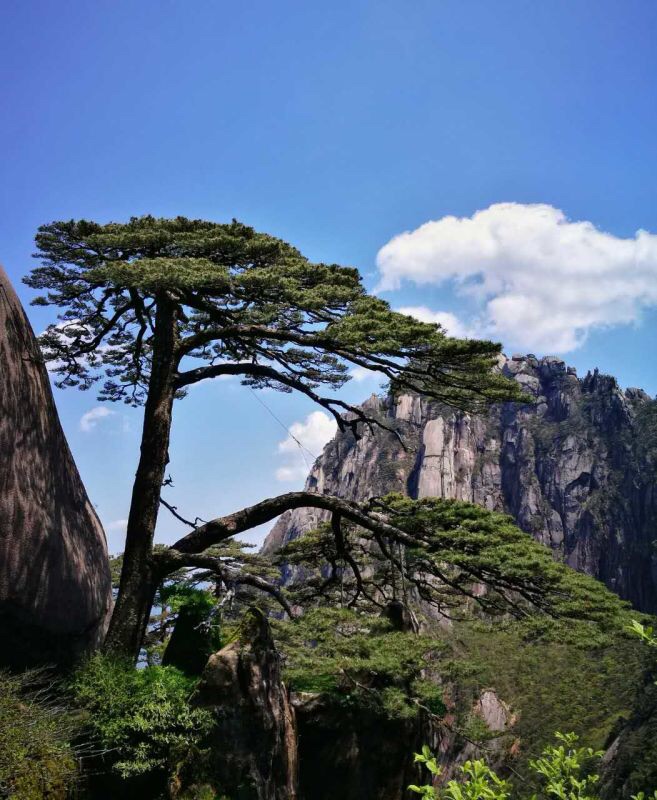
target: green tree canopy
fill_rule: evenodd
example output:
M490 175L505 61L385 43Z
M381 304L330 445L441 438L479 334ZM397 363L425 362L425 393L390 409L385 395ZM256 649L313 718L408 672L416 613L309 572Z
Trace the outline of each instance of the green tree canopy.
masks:
M598 581L555 561L550 550L517 527L511 517L462 501L438 498L415 500L396 494L370 500L370 510L390 527L391 534L375 525L369 527L336 521L336 514L316 531L292 541L277 554L283 564L304 566L303 579L290 587L293 601L306 605L327 600L336 605L358 609L382 609L392 601L401 600L405 606L422 604L436 615L459 620L474 615L520 621L527 638L556 635L589 643L602 642L606 633L617 633L629 623L629 605ZM307 566L315 567L315 574L308 575Z
M30 286L45 293L34 302L62 307L59 323L51 325L42 339L46 358L55 362L61 385L88 388L104 374L101 398L139 404L147 397L156 335L158 303L166 297L174 306L175 332L172 357L176 368L175 385L178 390L205 378L228 374L241 375L247 385L300 391L318 401L313 391L321 385L339 389L349 378L350 364L378 371L399 388L423 392L460 407L475 408L491 400L504 400L518 393L509 382L492 372L500 345L474 340L464 341L446 337L440 327L391 311L386 301L366 294L357 269L308 261L294 246L235 221L227 225L197 220L143 217L105 225L87 221L54 222L38 229L36 254L43 262L24 281ZM322 397L321 402L341 423L346 404ZM204 362L192 368L191 361Z
M395 391L417 391L455 407L475 411L489 402L522 398L518 386L493 369L501 348L490 342L450 339L441 328L392 311L383 300L366 294L356 269L311 262L291 245L235 221L226 225L184 218L160 219L148 216L104 225L88 221L53 222L40 228L35 241L41 264L24 280L41 294L35 302L60 307L59 321L49 326L42 338L43 350L62 385L87 389L103 378L100 398L145 405L140 458L133 488L119 591L107 641L108 648L136 657L142 642L157 585L162 580L153 560L153 540L167 463L174 401L193 383L223 375L237 375L250 387L300 392L332 413L341 428L349 427L358 436L362 424L376 424L365 411L329 394L344 384L353 366L380 372Z

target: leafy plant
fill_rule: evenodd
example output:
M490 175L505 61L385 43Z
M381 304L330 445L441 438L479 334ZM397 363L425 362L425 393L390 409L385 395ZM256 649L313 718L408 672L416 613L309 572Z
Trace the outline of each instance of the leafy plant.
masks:
M13 800L65 800L77 780L78 772L76 753L70 741L77 732L76 722L70 713L61 705L48 687L50 682L44 673L30 672L17 676L0 671L0 797L9 797Z
M556 732L556 743L545 747L540 757L530 761L530 768L541 780L542 785L538 794L533 794L528 800L556 798L560 800L599 800L595 788L600 776L587 770L589 764L603 755L603 751L595 751L591 748L578 746L579 737L575 734ZM424 746L421 753L414 756L415 763L421 763L432 776L432 784L408 786L409 790L429 800L507 800L514 789L510 783L502 779L481 760L467 761L460 767L461 779L449 781L442 789L432 785L441 774L441 769L428 747ZM657 790L651 797L647 798L644 791L632 796L632 800L657 800Z
M87 712L87 723L93 735L114 757L113 769L124 777L143 774L166 766L175 750L198 742L210 726L210 716L206 710L192 708L188 701L195 682L173 667L154 666L136 670L129 662L95 654L74 676L71 687L79 705Z
M463 781L450 780L442 790L438 790L430 785L418 786L414 785L408 786L410 790L430 800L496 800L506 800L509 796L510 785L504 780L500 778L481 760L468 760L460 768ZM436 760L431 754L429 748L424 746L421 754L415 754L415 762L423 764L434 777L438 777L441 773L441 769L438 765Z
M555 745L549 745L545 748L541 757L530 762L531 768L544 779L545 785L542 794L568 800L595 800L594 787L600 777L596 774L582 775L583 765L592 759L599 758L603 755L603 751L595 751L591 748L577 747L578 735L571 733L563 734L558 732L554 735L559 743Z
M636 636L647 645L653 648L657 648L657 637L652 626L645 625L637 620L633 619L628 626L628 630Z

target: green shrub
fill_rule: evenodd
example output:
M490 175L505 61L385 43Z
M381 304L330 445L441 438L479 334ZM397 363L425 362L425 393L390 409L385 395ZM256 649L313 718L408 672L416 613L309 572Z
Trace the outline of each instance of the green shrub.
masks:
M429 784L421 786L414 785L408 786L409 790L420 795L427 800L436 800L440 798L446 800L506 800L509 796L509 784L500 778L481 760L472 761L468 760L459 768L463 778L461 782L454 780L449 781L442 791L438 790ZM423 764L434 778L441 774L441 769L426 745L420 754L415 754L415 762Z
M196 682L173 667L154 666L136 670L131 664L101 655L95 655L77 672L72 682L72 689L80 706L87 711L87 721L94 737L102 747L113 753L113 768L123 777L135 776L166 767L176 752L198 742L210 726L211 717L207 711L190 707L188 700Z
M540 796L546 798L559 798L563 800L596 800L596 795L592 794L599 777L595 774L586 774L585 768L588 762L601 756L602 752L576 746L579 738L573 733L566 734L556 733L557 744L547 746L539 758L530 762L531 769L542 781ZM508 800L513 789L510 783L500 778L481 760L465 761L460 770L462 780L450 780L443 789L437 789L430 785L419 786L411 785L409 789L429 800ZM422 753L415 755L415 762L423 764L433 777L438 777L442 771L428 748L424 747ZM536 800L535 794L529 800Z
M545 747L540 757L530 761L529 766L541 784L539 794L532 794L527 800L556 798L560 800L598 800L596 785L599 781L599 775L588 770L589 764L603 755L603 751L595 751L591 748L577 746L579 737L573 733L564 734L557 732L555 736L557 742ZM441 768L426 745L419 754L415 754L414 761L424 766L432 776L432 784L408 786L409 790L428 800L507 800L514 795L511 783L502 779L481 760L466 761L460 768L461 780L451 780L442 788L434 788L433 780L441 775ZM657 790L648 799L643 791L632 796L632 800L657 800Z
M649 647L657 649L657 634L652 626L645 625L637 620L632 620L629 626L629 631Z
M438 715L444 715L443 688L423 675L445 649L445 645L434 638L394 630L388 619L341 608L317 608L309 610L301 617L292 621L275 621L275 637L284 659L284 678L292 690L322 693L337 703L369 708L389 718L407 718L416 716L419 704Z
M76 733L75 722L69 713L61 707L49 689L45 673L33 672L15 676L0 671L0 797L9 797L13 800L59 800L67 797L77 778L77 762L70 740Z
M569 642L525 641L523 631L497 624L475 623L454 626L453 647L458 658L442 672L445 678L453 677L464 699L464 713L468 712L473 701L482 690L492 686L517 717L509 736L520 739L521 749L516 762L517 768L523 771L529 759L539 757L545 742L555 730L572 730L580 737L583 744L596 750L602 748L619 720L629 715L642 680L643 664L641 646L622 634L611 644L602 648L579 647Z

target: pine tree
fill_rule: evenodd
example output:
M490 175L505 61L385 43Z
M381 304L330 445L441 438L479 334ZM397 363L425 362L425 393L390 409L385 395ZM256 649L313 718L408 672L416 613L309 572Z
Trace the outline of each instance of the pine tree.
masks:
M174 402L195 382L226 375L238 375L247 386L301 392L332 414L341 428L350 427L357 436L363 425L374 424L363 410L320 392L340 389L354 366L373 370L387 379L393 391L419 392L457 408L475 412L490 402L519 398L518 388L493 370L501 348L490 342L448 338L440 328L392 311L386 302L365 292L357 269L308 261L294 246L235 221L225 224L183 218L159 219L147 215L122 223L100 224L84 220L52 223L41 227L36 237L38 265L24 281L43 293L34 303L60 307L59 321L48 328L41 341L45 358L53 364L60 386L87 389L102 378L101 399L145 406L140 457L133 487L120 586L106 644L110 650L137 657L156 589L166 570L180 566L153 556L153 540L167 463ZM188 539L183 550L189 553L193 540Z

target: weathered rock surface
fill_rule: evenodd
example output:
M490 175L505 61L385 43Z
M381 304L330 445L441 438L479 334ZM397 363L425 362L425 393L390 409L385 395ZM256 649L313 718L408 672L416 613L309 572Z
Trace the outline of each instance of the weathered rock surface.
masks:
M268 623L260 611L251 608L246 614L240 639L211 656L204 671L195 696L195 703L212 711L215 723L209 742L209 760L203 778L218 794L245 800L295 800L297 783L297 750L294 713L281 679L280 662ZM199 781L199 775L191 778Z
M47 375L33 331L4 271L0 266L0 507L0 663L21 667L39 663L63 663L96 643L102 634L111 603L111 581L105 534L84 489L60 424Z
M473 704L471 711L472 718L479 718L490 732L491 738L486 744L485 752L473 742L464 740L451 731L434 734L434 738L437 742L434 748L438 762L441 767L441 774L437 781L440 786L459 776L459 767L469 760L480 758L484 755L490 766L498 770L504 769L508 764L518 741L514 736L514 729L517 719L508 706L491 687L481 691ZM448 715L446 721L451 720Z
M413 497L437 496L462 499L511 514L522 528L553 549L558 557L576 569L591 574L644 611L657 611L657 462L654 450L645 447L639 420L651 399L639 389L621 390L614 379L594 372L579 380L574 370L555 357L538 359L530 355L506 359L501 369L520 383L534 399L529 405L507 404L493 408L480 418L456 413L418 396L372 397L364 405L402 435L406 450L392 433L365 430L359 442L349 433L338 433L312 468L305 488L321 493L333 493L356 501L395 490ZM322 512L302 509L282 515L266 540L263 550L270 552L313 527L326 516Z
M366 797L381 800L399 800L407 796L406 787L411 783L416 783L426 778L412 762L412 753L418 751L423 744L438 745L438 740L430 724L420 716L412 720L390 720L362 709L356 709L332 704L320 695L299 693L293 696L299 736L299 800L361 800Z
M362 708L356 709L334 704L320 695L299 693L292 696L297 721L299 742L299 800L361 800L366 797L381 800L401 800L406 797L408 784L427 783L428 774L412 762L412 753L420 751L423 745L429 745L441 766L440 785L455 777L459 766L469 759L481 757L483 753L476 746L460 738L450 726L452 718L447 714L443 725L438 726L420 712L413 719L390 719ZM471 709L499 738L490 741L486 754L493 767L500 768L504 765L509 748L514 720L508 709L493 690L485 690Z

